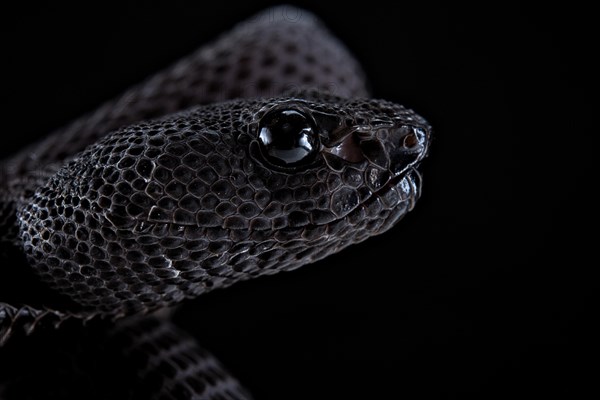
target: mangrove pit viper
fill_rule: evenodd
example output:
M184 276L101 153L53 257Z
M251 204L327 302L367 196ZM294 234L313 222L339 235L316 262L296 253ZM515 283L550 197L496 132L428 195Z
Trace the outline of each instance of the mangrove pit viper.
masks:
M213 42L90 113L3 162L0 201L0 222L3 251L21 255L23 262L0 267L0 342L23 328L29 333L37 325L101 316L113 320L125 316L148 313L249 278L291 270L320 259L390 228L412 209L420 194L421 178L416 168L427 153L431 131L427 122L412 111L389 101L369 99L361 68L340 42L331 36L314 16L302 10L282 6L260 14Z

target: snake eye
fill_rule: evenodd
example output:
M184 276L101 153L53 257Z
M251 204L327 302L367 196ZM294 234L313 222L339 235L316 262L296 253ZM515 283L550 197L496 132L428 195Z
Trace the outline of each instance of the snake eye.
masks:
M318 134L314 125L311 119L299 111L290 109L286 110L279 110L273 111L264 116L260 123L258 138L261 145L261 151L266 160L272 164L280 167L289 168L308 164L313 161L320 149L320 144Z

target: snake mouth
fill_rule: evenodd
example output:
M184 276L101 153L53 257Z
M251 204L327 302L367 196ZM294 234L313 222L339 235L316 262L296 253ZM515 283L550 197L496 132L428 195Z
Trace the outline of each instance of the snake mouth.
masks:
M416 202L421 195L422 179L421 175L418 170L418 164L407 169L402 173L397 175L388 180L385 184L372 193L361 205L365 205L378 199L383 201L388 209L392 209L403 203L409 202L407 211L412 210Z
M322 221L312 220L308 224L296 225L290 220L287 225L280 228L314 228L328 226L347 219L353 219L366 217L372 220L378 219L383 220L391 219L393 222L385 221L386 225L390 225L405 214L413 209L421 194L422 179L417 164L408 168L403 172L389 179L376 190L369 190L367 195L342 215ZM157 221L150 218L134 220L133 231L137 233L146 232L153 229L157 223L183 229L187 227L196 228L202 228L202 225L169 219L168 221ZM222 223L216 223L212 226L203 226L224 229L235 229ZM258 229L264 231L265 227ZM252 231L257 229L248 228ZM273 227L272 230L279 230Z

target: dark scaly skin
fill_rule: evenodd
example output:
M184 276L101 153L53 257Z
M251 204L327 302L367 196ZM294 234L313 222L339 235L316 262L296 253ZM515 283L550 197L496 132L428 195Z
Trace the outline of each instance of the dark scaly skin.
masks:
M157 121L123 128L94 144L61 169L17 210L23 248L32 267L52 289L68 296L87 310L118 316L151 311L251 277L292 269L317 260L387 229L411 209L419 193L419 178L412 168L424 157L428 135L426 123L413 113L387 101L334 98L314 92L305 101L301 95L265 100L241 100L202 107ZM276 171L264 162L257 144L258 126L265 112L276 107L300 110L314 117L321 132L323 149L311 166L286 172ZM366 155L362 161L348 162L330 150L343 140L352 140ZM403 146L408 135L414 147Z
M36 187L44 183L70 157L118 127L150 118L154 118L198 104L204 104L234 96L248 97L273 96L291 88L307 86L329 90L344 97L367 96L363 74L358 64L339 41L328 33L314 16L306 11L285 6L268 10L251 18L220 38L120 96L26 149L0 165L0 243L4 252L14 246L14 252L22 253L22 244L18 235L16 216L17 203L26 203ZM0 344L20 327L29 333L41 322L57 325L66 319L73 317L87 319L96 314L80 312L79 307L50 291L26 268L12 262L0 268ZM7 289L13 296L5 297Z
M358 63L340 42L327 31L315 16L306 11L287 6L281 6L263 12L238 25L231 31L166 69L84 116L15 155L1 165L4 176L0 183L0 238L13 242L16 234L15 200L24 200L37 185L56 170L63 162L110 132L120 127L141 121L159 117L201 104L208 104L234 98L273 97L290 90L301 88L317 88L344 97L368 97L364 75Z
M69 317L88 318L98 315L115 317L148 312L251 277L297 268L388 229L411 209L420 194L420 178L415 169L426 153L430 134L428 123L411 111L385 101L366 99L362 72L344 48L308 16L300 21L261 21L260 16L170 69L10 160L2 201L2 217L17 247L26 254L31 270L58 296L68 299L68 307L49 298L42 307L25 304L0 304L0 337L7 337L17 321L31 331L39 320L47 319L58 323ZM313 118L320 134L322 149L311 166L282 171L266 163L257 143L257 129L265 112L278 107L296 109ZM236 95L251 97L305 85L331 89L335 93L303 89L267 99L246 99L209 105L158 120L131 125L104 136L118 126L161 115L198 103L206 103ZM218 74L229 74L242 80L229 80ZM90 143L94 143L79 155L73 155Z
M0 350L0 400L7 400L82 400L113 400L194 399L217 400L246 400L252 398L241 385L212 355L202 348L187 334L167 320L149 317L124 321L109 329L91 325L84 327L73 323L62 330L14 342Z

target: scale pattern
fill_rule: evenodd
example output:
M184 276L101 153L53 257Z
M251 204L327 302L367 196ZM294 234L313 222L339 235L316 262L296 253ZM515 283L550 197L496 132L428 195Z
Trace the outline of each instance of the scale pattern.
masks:
M0 400L7 400L76 400L84 399L97 400L151 400L155 399L224 400L246 400L251 398L245 389L210 353L198 346L195 341L168 321L150 317L124 321L111 328L104 326L84 326L72 324L59 332L48 331L43 335L17 340L9 346L0 349Z
M44 281L57 291L70 297L86 309L119 316L150 311L250 277L297 268L385 230L412 208L420 190L411 169L424 156L427 126L415 114L401 107L384 101L347 99L330 96L322 98L319 92L311 92L307 100L300 97L235 101L206 106L159 120L126 127L97 142L61 169L20 208L18 214L22 242L30 264ZM323 149L314 163L306 168L280 172L264 161L256 139L261 119L266 112L278 107L299 110L314 117L323 133ZM351 162L331 152L340 140L350 140L360 153L363 160ZM413 147L403 146L408 135L416 141Z
M28 271L52 291L40 304L0 302L0 334L5 340L17 325L31 331L41 320L52 320L57 325L70 318L117 317L146 313L248 278L299 268L390 228L413 207L420 194L421 178L416 168L426 155L430 138L430 125L411 110L386 101L369 99L363 74L351 54L308 13L283 6L257 16L187 58L6 161L0 195L0 222L3 236L26 258ZM320 152L311 164L283 170L266 160L258 138L264 115L277 110L298 110L316 125ZM22 282L16 287L26 299L30 285Z

